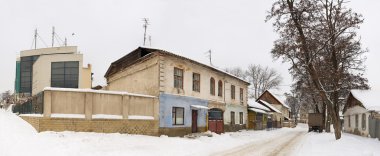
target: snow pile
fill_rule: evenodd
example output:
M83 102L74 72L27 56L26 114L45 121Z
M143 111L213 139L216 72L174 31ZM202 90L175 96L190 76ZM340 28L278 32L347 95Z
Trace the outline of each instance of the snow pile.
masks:
M92 115L92 119L123 119L123 116L121 115L115 115L101 114L94 114L96 115Z
M142 116L134 115L130 115L129 114L128 119L133 120L154 120L154 117L152 116Z
M352 96L362 103L365 108L369 110L376 111L380 111L380 104L378 101L378 97L380 96L380 92L372 90L351 90L351 94L354 95Z
M297 150L294 151L294 155L303 156L307 155L308 156L380 156L380 142L376 139L368 138L350 134L346 133L342 133L342 138L339 140L335 140L334 133L314 133L312 132L307 134L305 138L300 144Z

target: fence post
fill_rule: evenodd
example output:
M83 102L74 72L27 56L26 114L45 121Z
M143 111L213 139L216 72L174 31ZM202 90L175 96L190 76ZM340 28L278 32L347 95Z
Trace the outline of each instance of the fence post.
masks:
M85 95L85 117L87 120L91 120L92 118L93 102L93 93L90 93L86 92Z
M123 119L128 119L129 111L130 96L128 95L122 95L122 111Z
M44 99L43 98L44 102L44 108L43 106L44 111L42 112L44 112L44 116L45 118L49 118L51 117L52 103L52 95L51 91L44 91L44 97L43 95Z

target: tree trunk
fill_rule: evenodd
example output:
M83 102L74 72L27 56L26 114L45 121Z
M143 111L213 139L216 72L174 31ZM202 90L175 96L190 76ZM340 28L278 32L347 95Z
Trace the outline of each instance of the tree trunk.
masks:
M331 133L331 127L330 129L331 125L330 127L331 123L331 120L330 113L331 115L330 111L332 111L327 108L327 112L326 110L327 114L323 114L326 116L325 125L325 131L329 133L330 131Z

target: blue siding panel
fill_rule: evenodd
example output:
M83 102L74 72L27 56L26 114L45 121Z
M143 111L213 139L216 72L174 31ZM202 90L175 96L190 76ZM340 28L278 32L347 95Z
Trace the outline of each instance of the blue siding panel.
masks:
M199 105L207 107L208 106L208 102L209 101L196 98L183 96L169 94L161 93L159 98L160 102L160 110L159 114L160 118L160 127L170 128L175 127L191 127L192 121L192 112L191 105ZM173 125L172 122L172 108L175 107L183 107L184 109L184 125ZM198 112L198 127L206 127L206 118L208 111L207 109L199 109Z

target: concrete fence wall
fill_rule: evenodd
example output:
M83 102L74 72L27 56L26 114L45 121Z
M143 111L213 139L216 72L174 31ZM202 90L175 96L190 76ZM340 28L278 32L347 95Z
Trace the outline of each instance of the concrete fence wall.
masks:
M101 92L88 91L88 92L82 90L78 91L72 90L73 91L63 90L44 90L44 117L47 118L51 117L51 114L84 114L86 119L91 120L93 115L99 114L112 115L119 115L123 117L123 119L128 119L128 116L149 116L154 117L154 120L158 120L159 102L157 97L154 97L139 95L118 93L105 91Z

